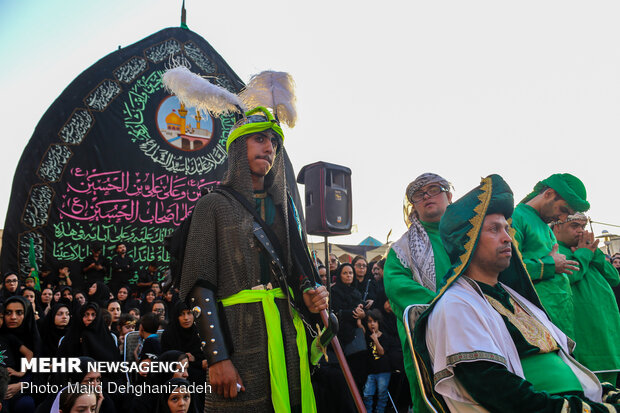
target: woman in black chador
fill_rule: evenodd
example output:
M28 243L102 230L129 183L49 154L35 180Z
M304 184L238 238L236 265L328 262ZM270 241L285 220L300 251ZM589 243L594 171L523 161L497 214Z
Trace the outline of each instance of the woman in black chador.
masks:
M106 326L104 322L98 305L93 302L88 302L81 308L77 317L75 317L64 338L58 350L58 357L71 357L86 356L91 357L98 361L115 361L120 360L120 353L115 343L111 333Z
M203 364L206 364L204 352L202 351L201 342L196 325L194 323L194 315L186 303L179 301L174 307L167 326L161 337L161 345L162 351L175 350L179 350L188 354L189 360L188 380L193 383L200 384L205 382L206 373ZM199 404L204 401L204 398L197 403Z

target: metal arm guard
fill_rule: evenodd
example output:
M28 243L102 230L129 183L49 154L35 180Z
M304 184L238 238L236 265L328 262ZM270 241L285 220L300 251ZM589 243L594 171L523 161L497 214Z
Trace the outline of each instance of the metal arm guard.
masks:
M213 291L200 285L196 285L188 296L190 308L194 315L197 328L202 341L202 348L208 365L211 366L216 363L230 358L223 333L218 316L217 305Z

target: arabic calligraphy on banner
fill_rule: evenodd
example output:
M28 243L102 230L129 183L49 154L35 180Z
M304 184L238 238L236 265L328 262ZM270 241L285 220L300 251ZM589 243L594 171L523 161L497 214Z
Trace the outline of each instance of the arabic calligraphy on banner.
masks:
M28 257L31 237L37 262L55 267L61 262L73 265L72 273L81 274L82 263L94 243L101 244L105 259L113 257L116 244L125 243L138 271L154 261L164 269L170 259L163 245L164 238L189 216L199 198L225 175L227 156L224 144L236 118L232 114L217 118L206 112L185 106L164 90L161 77L172 62L184 62L194 72L238 94L244 84L221 57L203 38L186 29L168 28L104 57L77 77L50 107L37 126L17 167L3 235L2 266L4 271L16 270L25 277L30 269Z

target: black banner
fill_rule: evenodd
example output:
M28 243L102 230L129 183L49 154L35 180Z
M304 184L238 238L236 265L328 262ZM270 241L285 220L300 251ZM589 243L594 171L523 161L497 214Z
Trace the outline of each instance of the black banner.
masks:
M169 95L162 86L161 76L174 58L183 58L190 64L191 70L236 93L244 84L220 56L203 38L186 29L169 28L152 35L139 42L110 54L85 71L69 85L43 116L22 155L16 171L4 230L1 259L3 272L17 269L22 276L29 272L28 258L29 238L34 239L37 262L55 266L59 262L71 262L73 271L79 273L82 261L90 255L90 245L96 241L104 246L104 256L112 257L116 243L124 242L135 262L143 269L151 260L164 265L169 259L161 240L190 214L203 188L221 179L226 169L225 139L234 123L234 116L217 118L180 105L176 97Z

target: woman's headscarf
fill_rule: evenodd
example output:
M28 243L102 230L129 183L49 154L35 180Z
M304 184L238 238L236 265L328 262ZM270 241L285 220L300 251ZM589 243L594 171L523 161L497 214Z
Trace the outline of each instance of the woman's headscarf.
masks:
M131 291L128 285L121 285L118 289L124 288L127 292L127 298L124 300L120 300L118 297L118 292L117 290L116 296L116 300L120 303L121 307L121 313L127 313L132 308L139 308L140 303L136 300L131 297Z
M149 289L144 294L142 298L142 301L139 308L141 316L151 312L152 310L153 303L157 297L154 291L155 290ZM154 295L153 301L151 303L147 302L146 298L149 293L153 293Z
M96 291L93 295L88 294L87 299L88 302L95 302L102 308L106 307L107 303L110 299L110 290L102 281L98 281L94 283L97 286Z
M197 328L194 323L188 328L184 328L180 325L179 318L181 314L184 310L190 310L190 307L184 301L178 301L175 305L170 316L168 324L161 337L161 345L163 351L173 349L188 352L194 355L198 355L202 354L201 345L201 341L199 337Z
M55 305L54 305L45 317L41 326L42 348L42 355L45 357L55 357L58 351L59 341L67 332L71 323L71 319L68 325L63 329L58 328L55 324L55 319L56 315L60 309L65 308L71 312L70 307L64 303L60 303Z
M166 390L160 394L157 408L156 413L171 413L171 412L168 406L168 399L173 392ZM166 387L174 390L180 387L185 386L187 390L190 383L187 380L179 378L175 378L170 380L165 383ZM194 413L197 411L194 402L196 397L192 396L189 407L188 413Z
M3 276L3 284L1 294L0 301L6 301L9 297L21 295L21 283L17 274L17 272L11 271L7 271ZM18 279L18 281L16 289L14 292L9 292L7 288L6 279L11 275L16 275Z
M74 319L59 348L58 353L59 357L68 357L87 356L92 357L98 361L115 361L120 359L120 353L114 341L110 332L104 322L101 312L97 303L92 302L88 302L80 309L78 317ZM94 320L87 326L84 325L83 318L88 309L93 309L96 315Z
M356 289L358 282L356 278L354 267L348 263L343 263L339 268L337 274L335 284L331 289L332 291L332 305L335 310L352 309L362 302L362 298L361 293ZM349 267L353 272L353 280L351 284L347 285L342 282L341 275L343 269Z
M0 328L0 335L5 334L12 334L22 342L27 348L33 352L35 357L38 357L41 353L41 339L36 324L33 309L29 302L25 297L17 296L13 296L4 301L4 306L5 310L9 304L17 302L21 304L24 308L24 317L21 325L15 328L7 328L6 320Z

